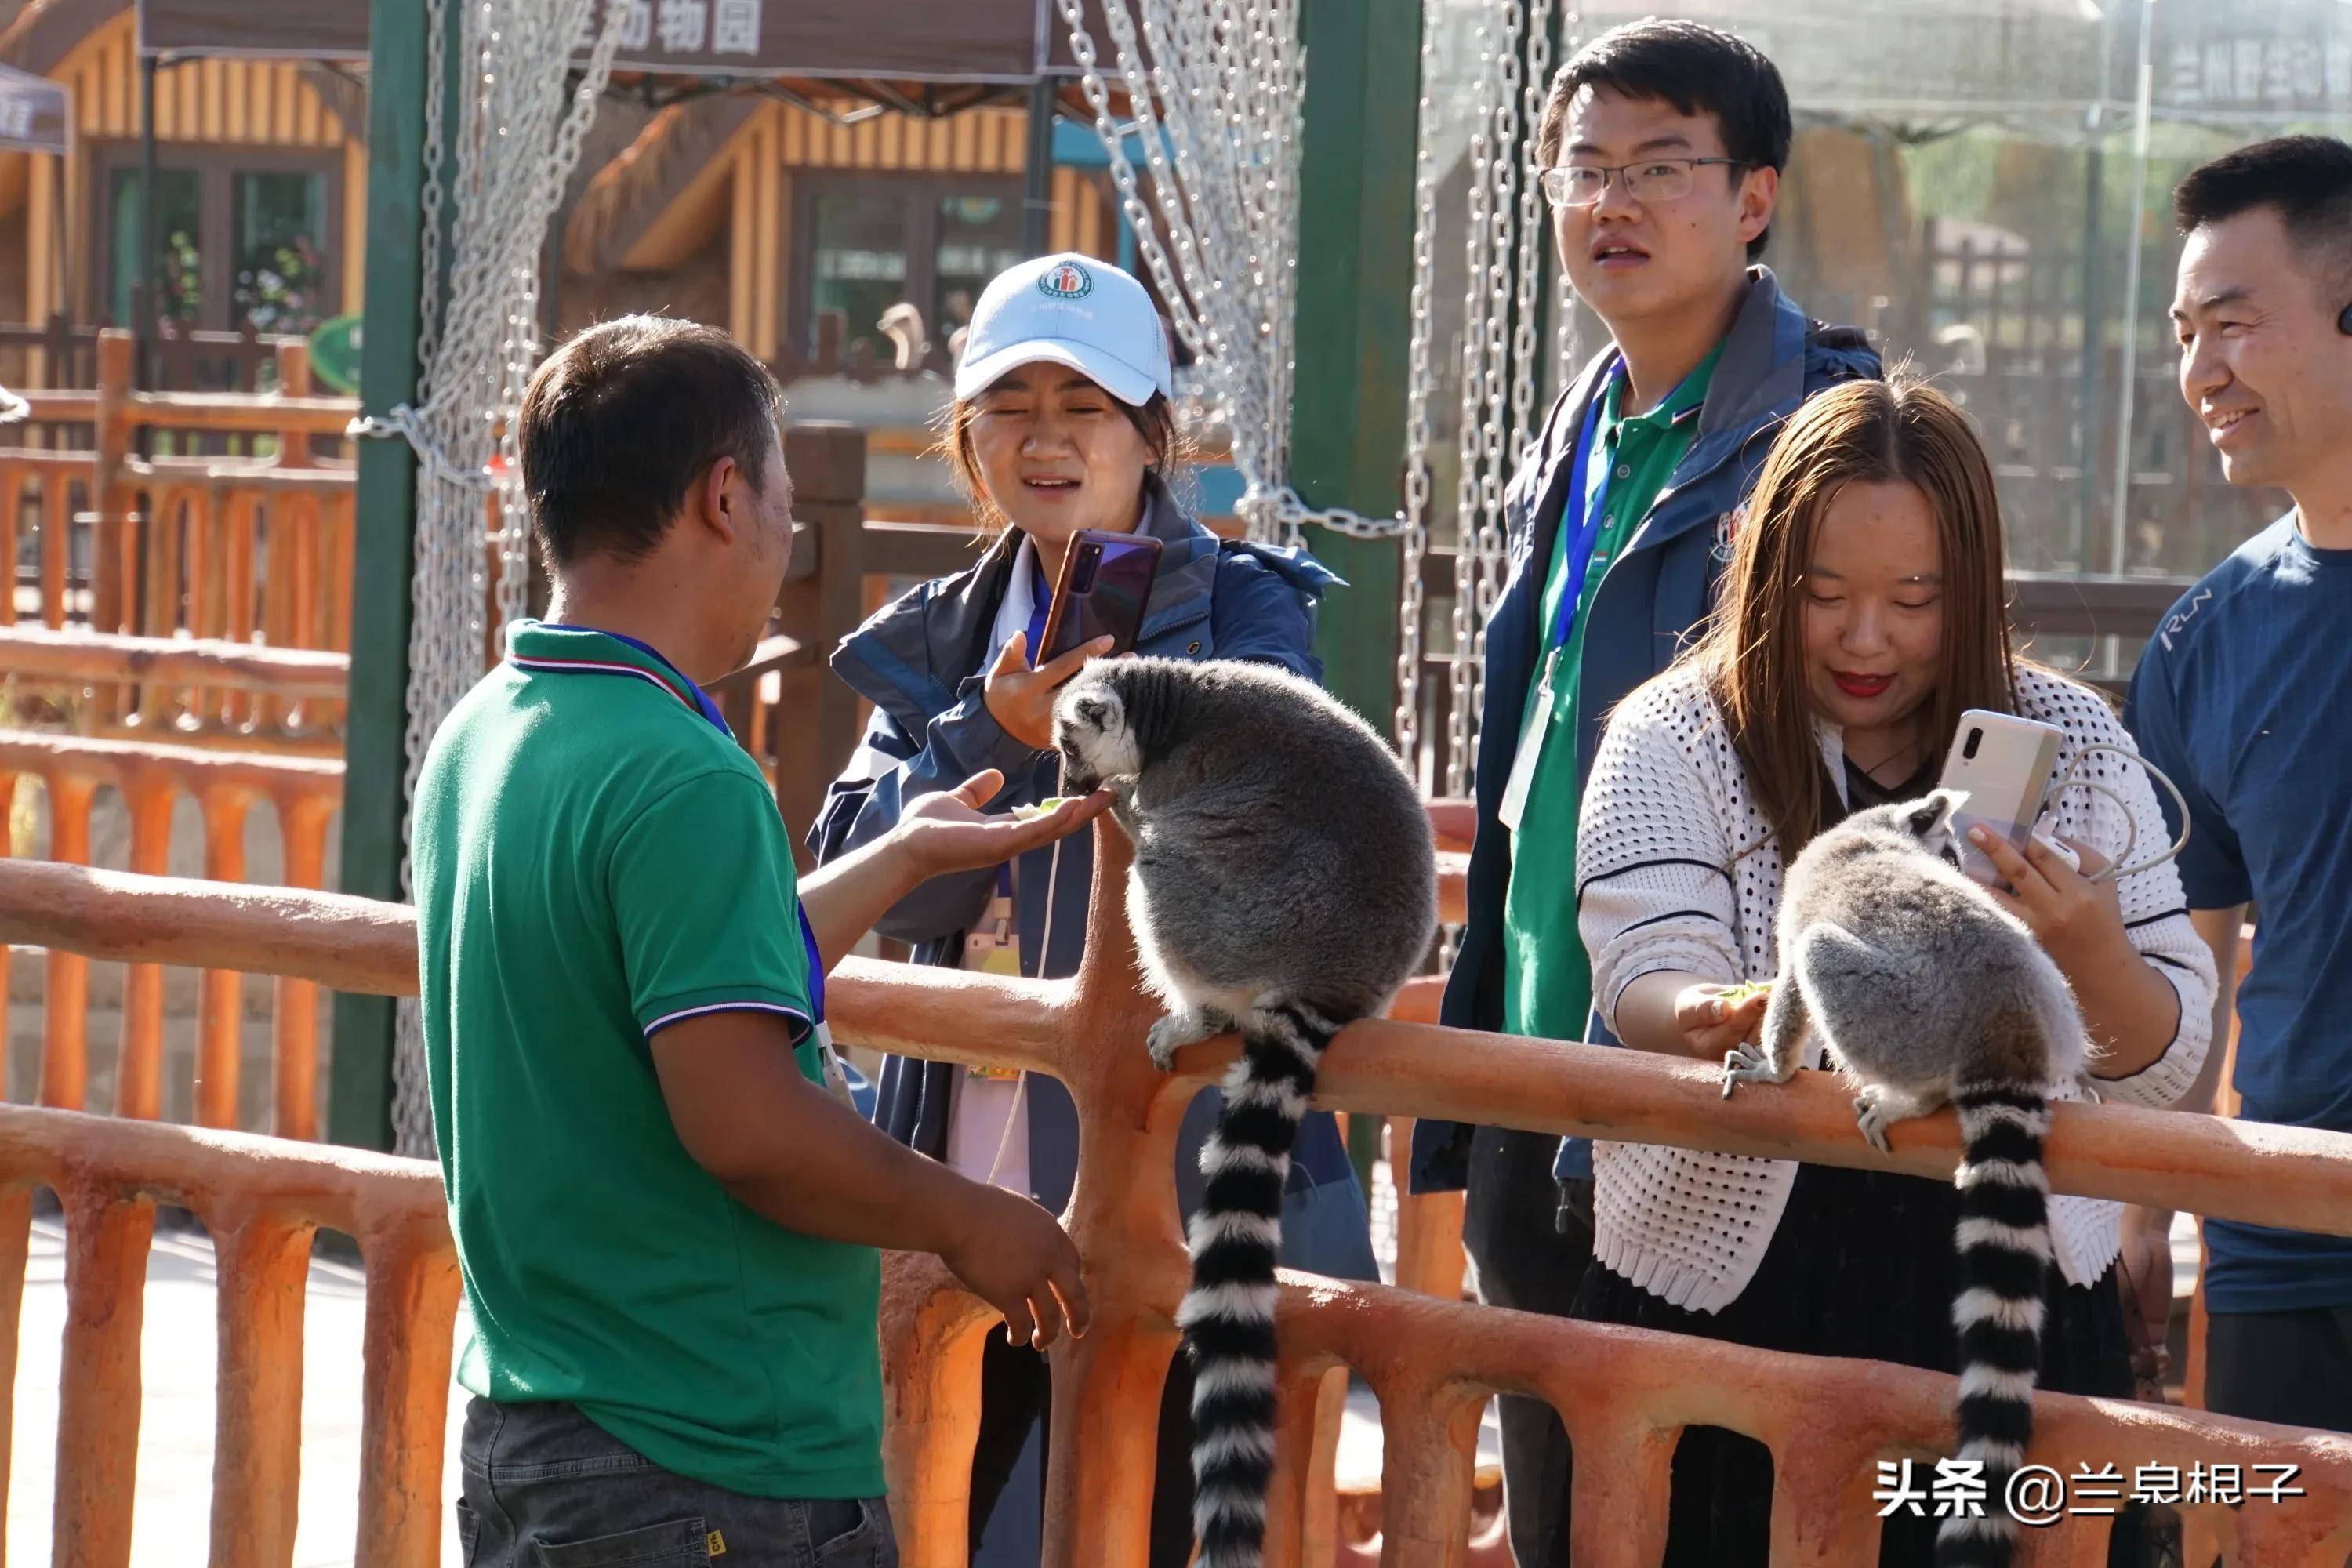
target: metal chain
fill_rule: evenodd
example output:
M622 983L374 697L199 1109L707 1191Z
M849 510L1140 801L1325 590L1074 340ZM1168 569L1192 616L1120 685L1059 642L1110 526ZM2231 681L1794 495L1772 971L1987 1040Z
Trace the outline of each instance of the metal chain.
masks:
M1496 306L1488 283L1494 162L1491 140L1496 88L1494 68L1504 48L1484 19L1475 33L1478 68L1475 76L1465 247L1465 285L1455 496L1455 577L1453 605L1445 793L1457 797L1468 792L1473 754L1474 709L1480 680L1476 666L1485 621L1479 589L1483 578L1480 473L1484 453L1486 366L1491 339L1486 323Z
M593 13L594 0L426 0L427 58L417 397L380 418L353 421L353 435L406 439L418 457L403 798L404 817L425 752L444 718L481 675L499 622L520 614L527 587L527 518L519 495L518 411L522 390L537 360L541 245L577 158L618 45L628 0L609 0L580 83L566 94L569 63ZM419 1018L413 1000L400 1006L395 1039L394 1124L402 1152L431 1153L432 1131ZM445 100L444 40L453 3L458 6L460 98ZM489 504L495 500L499 570L494 607L486 556ZM413 894L410 866L403 857L402 891Z
M1518 242L1511 355L1511 417L1507 470L1515 474L1536 427L1537 365L1536 303L1539 298L1540 275L1549 231L1547 205L1528 155L1517 153L1513 159L1515 176L1522 181L1518 194ZM1554 0L1530 0L1526 29L1526 68L1521 109L1525 147L1532 151L1549 85L1550 28Z
M1475 547L1475 616L1466 741L1475 784L1475 758L1486 685L1486 632L1503 586L1507 548L1504 522L1510 456L1507 437L1510 355L1505 331L1517 303L1524 315L1524 300L1515 300L1512 289L1523 154L1519 112L1526 15L1519 0L1504 0L1502 35L1498 42L1494 106L1495 124L1494 194L1489 211L1491 243L1486 278L1491 300L1486 319L1485 416L1480 433L1482 465Z
M1236 508L1255 539L1296 541L1309 523L1363 538L1394 537L1412 526L1405 514L1370 518L1343 508L1311 509L1285 480L1289 458L1297 239L1297 188L1303 74L1297 0L1103 0L1099 9L1129 106L1143 174L1113 117L1105 67L1086 24L1084 0L1057 0L1080 70L1080 82L1140 258L1224 416L1244 491Z
M1436 174L1431 88L1437 68L1438 4L1424 4L1421 59L1422 95L1419 100L1407 396L1403 555L1397 686L1400 696L1393 721L1395 744L1408 769L1420 780L1420 699L1425 593L1423 579L1432 487L1429 458L1433 440L1430 405L1434 378L1432 359Z
M1554 257L1554 357L1557 391L1563 393L1572 385L1580 366L1579 326L1576 298L1565 266ZM1573 0L1563 9L1560 31L1563 65L1573 58L1582 45L1580 32L1583 17Z

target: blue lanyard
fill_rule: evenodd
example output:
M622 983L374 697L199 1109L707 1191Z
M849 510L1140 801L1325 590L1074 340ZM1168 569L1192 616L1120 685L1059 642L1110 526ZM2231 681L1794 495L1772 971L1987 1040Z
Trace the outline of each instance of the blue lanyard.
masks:
M1050 605L1050 590L1045 581L1041 562L1035 554L1033 542L1030 552L1033 605L1026 631L1026 648L1029 664L1033 669L1044 660L1045 628Z
M731 741L733 732L709 696L655 647L640 639L607 630L568 624L550 624L550 629L589 630L631 647L655 660L673 675L680 685L693 695L701 716ZM805 910L794 900L806 959L813 1026L821 1026L825 1023L825 973L818 944Z
M821 1031L825 1024L825 971L815 936L804 910L795 898L795 904L806 960L807 984L812 1013L812 1025Z
M1578 487L1578 494L1588 497L1581 522L1568 542L1568 576L1548 642L1548 652L1556 656L1565 647L1577 617L1598 534L1604 523L1612 474L1605 462L1597 484L1592 482L1589 466L1594 460L1600 415L1612 382L1622 374L1619 364L1612 363L1605 373L1586 411L1571 462L1571 483Z

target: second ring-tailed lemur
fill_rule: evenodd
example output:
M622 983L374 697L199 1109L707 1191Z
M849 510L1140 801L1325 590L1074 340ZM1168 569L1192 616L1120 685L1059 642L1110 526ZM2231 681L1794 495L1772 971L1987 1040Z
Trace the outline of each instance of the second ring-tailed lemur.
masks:
M1725 1061L1724 1094L1744 1080L1784 1081L1795 1072L1809 1026L1857 1091L1854 1106L1863 1135L1884 1152L1890 1124L1953 1105L1961 1129L1959 1249L1961 1289L1953 1307L1960 1368L1958 1458L1981 1462L1989 1503L1984 1519L1947 1518L1937 1536L1938 1568L2005 1568L2012 1560L2016 1528L2001 1501L2032 1433L2031 1398L2040 1369L2046 1275L2053 1256L2042 1154L2051 1087L2084 1076L2090 1047L2072 988L2029 930L1956 868L1951 816L1965 796L1942 789L1919 801L1864 810L1811 840L1790 867L1776 926L1781 971L1767 1005L1759 1045L1738 1047Z
M1223 1081L1224 1109L1200 1157L1206 1192L1190 1227L1192 1281L1177 1316L1194 1365L1194 1519L1202 1568L1259 1568L1276 1436L1276 1268L1289 1157L1325 1047L1346 1024L1380 1014L1427 954L1435 926L1434 855L1429 822L1416 788L1383 740L1365 722L1307 680L1256 664L1140 658L1096 660L1068 683L1055 703L1055 735L1071 790L1117 785L1116 816L1135 842L1128 900L1143 979L1171 1008L1150 1031L1150 1054L1165 1069L1177 1047L1232 1029L1241 1033L1244 1052Z

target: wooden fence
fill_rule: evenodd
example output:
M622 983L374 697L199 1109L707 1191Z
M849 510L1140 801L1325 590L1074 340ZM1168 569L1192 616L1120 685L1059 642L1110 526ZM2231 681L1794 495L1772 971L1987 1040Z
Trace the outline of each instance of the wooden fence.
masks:
M160 337L151 346L154 373L148 390L261 393L266 390L286 345L306 342L299 336L258 333L248 329L238 332L194 329ZM0 323L0 384L12 388L95 388L99 383L99 343L104 325L75 325L55 311L40 323Z
M356 407L350 400L308 396L308 363L299 342L276 347L279 392L266 395L133 391L129 336L100 333L95 388L26 393L37 426L88 432L88 447L0 447L0 559L11 563L10 593L0 596L0 627L27 622L57 630L72 625L102 633L267 643L276 648L348 649L353 513L350 465L313 456L315 439L341 437ZM339 751L340 701L238 689L103 683L86 694L89 708L76 726L98 733L222 736L331 753ZM203 434L233 434L267 444L266 461L137 455L138 449Z
M300 1271L311 1228L328 1224L361 1237L370 1280L359 1562L404 1568L437 1563L450 1329L458 1286L434 1166L248 1138L15 1108L0 1121L0 1322L15 1321L32 1183L56 1186L68 1212L68 1321L57 1507L63 1562L114 1568L128 1561L137 1448L141 1284L152 1202L182 1203L204 1218L220 1244L222 1313L212 1562L285 1565L290 1556L300 1387ZM1270 1516L1269 1563L1330 1563L1331 1500L1308 1486L1326 1374L1350 1368L1378 1394L1384 1444L1381 1563L1391 1568L1454 1568L1465 1560L1477 1412L1497 1392L1543 1398L1561 1413L1576 1448L1573 1551L1581 1568L1652 1568L1663 1549L1670 1458L1686 1425L1723 1426L1766 1443L1773 1457L1773 1561L1831 1566L1877 1560L1876 1464L1947 1451L1955 1380L1880 1363L1810 1358L1479 1307L1414 1291L1285 1274L1278 1310L1284 1415ZM1055 1346L1044 1562L1051 1568L1127 1568L1145 1563L1156 1415L1185 1274L1171 1176L1182 1109L1233 1060L1230 1038L1190 1048L1162 1075L1139 1047L1156 1005L1139 993L1122 895L1130 847L1102 826L1085 967L1071 981L1046 982L848 960L829 990L835 1035L876 1050L1049 1073L1070 1088L1084 1131L1070 1224L1097 1310L1089 1335ZM1437 1117L1948 1177L1959 1149L1949 1114L1901 1128L1888 1157L1854 1137L1848 1098L1823 1073L1726 1103L1713 1068L1619 1050L1447 1030L1391 1019L1349 1028L1326 1055L1316 1102L1356 1114ZM415 990L411 911L330 895L218 887L20 864L0 865L0 938L131 962L266 971L378 994ZM2047 1161L2053 1188L2332 1234L2352 1233L2352 1137L2119 1107L2063 1105L2054 1110ZM2352 1439L2125 1402L2042 1394L2032 1459L2050 1466L2292 1464L2299 1496L2183 1508L2200 1568L2217 1548L2232 1568L2338 1568L2352 1545ZM885 1268L886 1458L904 1561L915 1568L961 1565L982 1342L992 1316L928 1258L890 1256ZM2110 1519L2074 1513L2040 1537L2042 1564L2103 1563Z

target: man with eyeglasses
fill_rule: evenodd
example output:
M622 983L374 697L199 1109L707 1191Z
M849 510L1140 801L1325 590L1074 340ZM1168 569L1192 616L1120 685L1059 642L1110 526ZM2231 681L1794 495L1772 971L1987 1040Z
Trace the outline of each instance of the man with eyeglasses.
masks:
M1780 426L1808 397L1843 380L1878 376L1881 362L1859 331L1811 322L1755 259L1763 252L1793 133L1788 94L1771 61L1736 37L1696 23L1651 19L1615 28L1588 44L1554 78L1537 134L1537 165L1570 284L1610 330L1612 342L1552 407L1507 497L1513 574L1490 624L1467 921L1441 1016L1454 1026L1613 1044L1591 1012L1591 973L1576 926L1575 830L1583 783L1607 712L1636 685L1663 669L1707 609L1738 511ZM1591 1258L1591 1167L1586 1141L1424 1121L1415 1125L1412 1189L1467 1188L1465 1237L1485 1302L1564 1316ZM1505 1398L1501 1420L1510 1537L1520 1568L1568 1563L1569 1451L1559 1417L1538 1400Z

